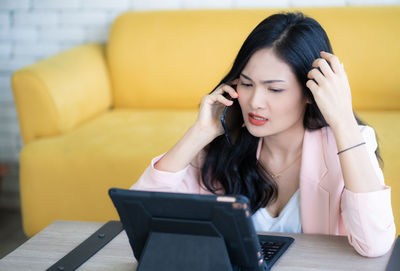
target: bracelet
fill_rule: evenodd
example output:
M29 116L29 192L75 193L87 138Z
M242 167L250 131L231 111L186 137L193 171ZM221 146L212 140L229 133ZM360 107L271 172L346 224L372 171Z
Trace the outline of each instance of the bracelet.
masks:
M365 142L360 143L358 144L343 150L338 152L337 155L338 155L346 151L357 147L363 145L367 143Z

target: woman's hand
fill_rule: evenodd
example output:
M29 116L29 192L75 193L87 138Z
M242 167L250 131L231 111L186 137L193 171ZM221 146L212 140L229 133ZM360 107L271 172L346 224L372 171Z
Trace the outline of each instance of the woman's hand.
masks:
M213 139L218 136L224 133L222 126L220 122L220 117L224 110L225 106L231 106L234 102L224 97L224 93L227 93L230 97L234 98L238 98L238 94L232 86L238 84L238 78L230 84L222 84L215 89L212 93L203 97L201 103L199 111L198 117L195 124L199 130L204 132L210 135Z
M307 81L306 86L310 89L317 104L327 123L333 128L340 124L354 123L355 120L352 108L351 93L346 73L343 65L335 55L325 52L320 52L321 57L315 60L312 65L314 67L308 74L308 78L312 80Z
M225 106L229 106L234 103L223 96L226 91L232 98L237 98L238 94L236 92L230 85L222 84L215 89L212 93L203 97L201 103L198 117L195 123L183 136L158 162L154 164L154 168L161 171L172 172L177 172L182 170L190 164L200 167L197 163L198 159L196 158L200 151L217 136L223 133L223 128L222 128L219 120ZM232 85L237 84L237 80L233 80Z

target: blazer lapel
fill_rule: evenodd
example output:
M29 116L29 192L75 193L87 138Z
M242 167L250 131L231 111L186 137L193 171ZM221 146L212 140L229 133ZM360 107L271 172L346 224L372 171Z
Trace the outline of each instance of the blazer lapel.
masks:
M326 136L325 129L323 128L314 131L306 130L304 135L302 161L300 173L300 207L302 223L302 229L304 233L329 234L330 232L329 222L330 218L330 193L326 183L324 181L328 173L327 163L325 154L326 146L326 140L324 140L324 136Z

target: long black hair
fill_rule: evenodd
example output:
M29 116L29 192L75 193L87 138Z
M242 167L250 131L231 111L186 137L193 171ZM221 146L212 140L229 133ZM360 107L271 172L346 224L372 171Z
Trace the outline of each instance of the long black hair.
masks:
M302 88L303 93L310 103L307 103L303 122L304 128L312 130L319 129L328 125L318 107L311 92L306 86L307 74L312 68L313 61L320 57L320 51L333 53L327 34L317 21L299 12L297 13L283 13L271 15L258 24L244 42L238 53L230 71L220 82L213 91L221 84L229 84L238 77L253 54L260 49L272 48L279 58L290 66ZM276 200L278 189L276 183L269 173L258 164L256 154L259 138L251 135L246 128L242 126L237 136L235 146L231 147L227 142L223 135L216 138L205 148L206 154L204 163L201 170L202 182L209 191L216 193L222 188L226 194L238 194L247 196L250 200L251 208L253 212ZM359 124L364 124L360 119L356 117Z

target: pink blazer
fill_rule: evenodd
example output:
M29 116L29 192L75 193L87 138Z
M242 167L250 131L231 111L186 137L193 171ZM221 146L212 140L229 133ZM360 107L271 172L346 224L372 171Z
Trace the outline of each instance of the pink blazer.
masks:
M306 130L303 142L302 162L300 173L300 209L303 232L309 234L347 235L349 242L359 254L369 257L381 256L389 250L395 238L395 227L391 204L391 188L384 185L383 175L374 153L377 147L374 130L367 126L360 126L361 132L364 136L373 167L382 185L382 190L368 193L354 193L344 188L344 182L337 151L336 143L331 129L327 127L313 131ZM210 194L205 188L200 185L200 169L190 165L178 172L165 172L154 169L154 164L163 156L161 155L152 160L151 164L131 189L153 191ZM262 141L260 139L256 157L259 157ZM200 162L204 158L198 157Z

